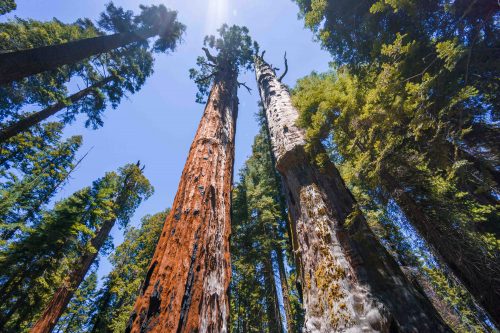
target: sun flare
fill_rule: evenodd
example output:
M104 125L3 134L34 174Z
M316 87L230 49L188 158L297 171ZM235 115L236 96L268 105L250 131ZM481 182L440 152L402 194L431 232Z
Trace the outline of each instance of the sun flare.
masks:
M218 28L227 20L229 11L229 0L208 0L208 6L206 24L206 29L205 27L206 33L214 34Z

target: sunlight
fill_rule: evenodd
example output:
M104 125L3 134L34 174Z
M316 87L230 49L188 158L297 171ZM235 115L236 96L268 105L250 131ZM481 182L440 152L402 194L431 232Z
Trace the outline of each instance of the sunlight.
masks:
M208 6L206 23L205 32L211 34L215 33L218 28L226 21L228 17L229 7L229 0L208 0Z

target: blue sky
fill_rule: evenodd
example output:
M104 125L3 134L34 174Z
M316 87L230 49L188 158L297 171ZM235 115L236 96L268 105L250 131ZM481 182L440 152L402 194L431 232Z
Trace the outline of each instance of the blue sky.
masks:
M130 225L138 225L142 216L159 212L170 206L173 201L189 148L202 113L204 106L195 102L196 85L189 79L188 70L195 65L196 57L200 55L203 39L206 34L213 34L222 23L244 25L248 27L252 36L266 52L266 60L278 67L283 67L283 52L287 52L289 71L284 81L292 87L297 79L314 71L326 71L331 58L313 39L312 32L303 28L303 22L297 18L298 7L290 0L114 0L116 5L138 12L140 4L162 4L179 11L179 20L188 27L183 42L175 53L168 55L161 54L156 56L155 71L141 90L122 102L117 109L106 110L104 127L97 130L85 129L81 120L67 127L65 135L83 134L84 144L80 151L80 156L93 147L91 152L73 175L72 180L58 193L58 198L62 198L87 185L107 171L112 171L125 164L139 160L146 166L145 173L155 188L155 194L138 208ZM54 17L64 22L72 22L79 18L85 17L96 20L108 0L69 1L65 0L17 0L18 9L2 18L20 17L47 21ZM239 91L240 106L236 133L236 152L235 177L251 151L252 140L258 130L254 115L257 109L258 95L253 72L249 72L240 76L240 81L245 82L253 89L250 95L245 89ZM110 266L106 260L102 260L99 269L100 277L110 270ZM122 230L112 230L115 245L123 241Z

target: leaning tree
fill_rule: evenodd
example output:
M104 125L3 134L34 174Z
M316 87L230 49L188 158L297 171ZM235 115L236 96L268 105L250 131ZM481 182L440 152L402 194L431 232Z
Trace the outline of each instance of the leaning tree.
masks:
M21 79L28 76L56 69L61 66L75 63L89 57L108 52L121 47L136 43L147 43L149 38L159 36L152 47L156 50L163 51L170 49L174 49L186 27L177 20L177 12L168 9L163 5L141 6L141 13L134 17L132 11L126 11L109 3L106 13L101 14L101 22L104 22L104 28L114 32L113 34L93 37L60 44L15 51L0 54L0 85Z

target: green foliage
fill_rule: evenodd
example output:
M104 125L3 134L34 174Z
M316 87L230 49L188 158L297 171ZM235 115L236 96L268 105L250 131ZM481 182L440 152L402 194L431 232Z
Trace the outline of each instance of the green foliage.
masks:
M255 138L252 154L241 171L239 182L233 191L232 198L232 230L231 247L232 269L231 296L231 332L272 332L276 331L279 319L273 318L271 309L279 302L274 294L274 266L279 265L280 255L288 260L286 264L290 269L286 278L291 292L289 296L293 310L294 327L301 327L301 311L297 291L294 287L294 277L296 273L294 269L293 257L287 233L288 220L281 195L279 179L274 168L271 156L269 139L264 126ZM280 263L285 266L284 262Z
M144 33L147 37L139 42L133 43L104 54L97 55L71 65L63 66L54 71L38 74L0 88L0 118L6 127L29 114L20 112L24 106L33 104L45 107L60 102L66 103L66 112L60 115L63 123L73 122L78 114L84 114L88 117L84 125L95 129L103 125L102 114L109 104L115 109L127 93L133 94L139 90L153 71L153 59L152 52L163 52L174 51L186 27L177 21L177 12L166 9L163 5L147 7L141 5L141 13L135 17L131 11L126 11L110 2L102 15L96 27L89 19L81 19L72 24L65 24L55 19L49 22L18 19L0 24L0 50L9 51L65 43L76 40L104 35L106 31L115 33L124 32ZM68 83L71 79L86 87L93 87L83 97L73 102L68 99ZM148 37L158 35L150 49Z
M67 275L82 255L89 252L106 251L109 245L101 249L93 249L91 241L105 221L116 220L125 227L136 207L143 199L151 194L152 189L138 165L126 165L117 172L109 172L104 177L94 181L92 185L77 192L68 198L58 202L52 210L44 212L37 227L30 229L18 241L9 243L7 249L0 254L0 288L4 301L0 309L0 321L4 332L20 332L37 318L36 317L50 299L56 288L63 283Z
M0 0L0 15L3 15L7 13L16 9L17 7L17 6L14 0Z
M5 242L17 234L20 238L27 228L34 227L40 220L44 208L60 187L67 181L67 177L74 167L74 160L76 152L82 144L81 136L74 136L61 143L57 142L61 134L61 125L56 123L50 123L45 126L46 134L51 144L47 146L39 144L44 141L36 136L32 136L31 132L25 133L8 143L4 160L0 167L0 229L1 238L0 246L4 246Z
M141 284L144 279L169 210L153 215L149 215L143 218L141 224L140 228L131 228L126 232L124 242L116 248L115 252L111 255L110 259L113 269L106 278L102 289L100 290L95 302L97 309L92 321L91 325L93 333L108 332L123 332L126 326L136 298L139 292ZM75 333L80 331L77 329Z
M97 273L94 271L89 274L76 291L64 314L62 315L54 329L54 332L75 333L87 332L86 327L88 327L91 317L91 315L95 309L94 299L96 295L97 281Z
M135 32L144 32L148 35L154 35L158 36L151 49L156 52L163 52L174 51L179 43L186 28L183 24L177 21L177 12L166 8L163 4L147 6L140 5L141 13L135 17L132 11L126 11L110 2L106 7L106 12L102 13L98 23L101 28L114 33ZM141 43L148 45L147 38Z
M375 0L362 2L353 7L351 2L343 0L296 0L306 24L315 34L324 47L331 52L334 60L332 71L324 74L313 74L299 81L293 92L293 101L300 113L299 125L305 129L308 142L307 148L320 164L331 156L316 154L316 147L326 143L334 152L335 163L341 165L342 175L366 210L370 223L393 253L405 254L411 265L416 265L411 256L414 251L403 243L384 212L384 204L394 199L411 222L418 226L419 213L423 215L433 232L443 240L431 246L435 249L463 258L460 269L474 271L487 281L497 277L500 257L498 218L498 149L492 140L497 140L498 124L498 55L499 36L496 21L498 6L491 1L443 1ZM443 284L434 284L443 293L447 292ZM467 322L467 310L461 313ZM459 305L448 302L455 309Z
M204 98L208 96L210 87L212 83L224 79L229 79L236 80L241 69L248 70L252 68L254 52L258 49L258 44L251 39L248 28L234 25L230 27L223 23L222 28L218 29L219 37L211 35L204 38L204 46L205 56L198 56L197 61L198 70L194 68L190 69L190 78L196 82L199 90L196 96L197 103L203 103ZM218 52L215 56L210 53L209 48Z

